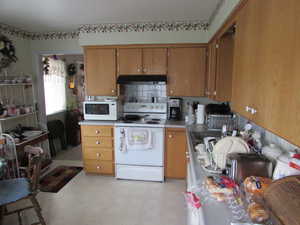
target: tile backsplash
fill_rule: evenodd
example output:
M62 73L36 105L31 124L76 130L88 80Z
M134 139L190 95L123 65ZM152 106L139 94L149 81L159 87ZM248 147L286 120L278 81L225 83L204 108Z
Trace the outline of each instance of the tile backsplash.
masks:
M289 151L300 148L290 143L284 139L268 131L252 122L250 122L245 118L238 114L237 113L239 126L240 129L244 128L245 124L248 122L252 124L254 129L255 130L261 133L263 146L264 145L270 144L272 143L276 145L285 151Z
M157 98L158 103L159 102L165 102L167 101L166 92L166 84L146 84L140 83L142 84L130 84L122 85L121 88L121 93L124 97L125 102L151 102L153 97Z

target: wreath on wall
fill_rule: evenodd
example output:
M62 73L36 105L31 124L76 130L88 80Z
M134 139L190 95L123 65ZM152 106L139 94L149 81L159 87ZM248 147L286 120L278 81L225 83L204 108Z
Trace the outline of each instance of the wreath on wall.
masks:
M15 54L15 48L11 40L10 40L5 36L0 34L0 71L3 69L8 67L12 62L16 62L17 60L17 58Z

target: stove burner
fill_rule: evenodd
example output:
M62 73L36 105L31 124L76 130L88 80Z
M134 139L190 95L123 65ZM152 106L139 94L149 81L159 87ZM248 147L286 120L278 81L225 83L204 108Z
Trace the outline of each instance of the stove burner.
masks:
M152 120L150 121L146 121L147 124L159 124L159 121L156 121Z
M153 121L159 121L157 122L161 121L161 119L155 118L151 119Z

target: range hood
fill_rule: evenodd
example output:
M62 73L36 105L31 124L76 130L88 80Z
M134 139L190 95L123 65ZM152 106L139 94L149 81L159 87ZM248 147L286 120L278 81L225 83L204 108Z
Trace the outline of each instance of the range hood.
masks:
M119 75L118 79L117 80L117 84L126 84L134 82L162 82L167 83L167 76L165 75Z

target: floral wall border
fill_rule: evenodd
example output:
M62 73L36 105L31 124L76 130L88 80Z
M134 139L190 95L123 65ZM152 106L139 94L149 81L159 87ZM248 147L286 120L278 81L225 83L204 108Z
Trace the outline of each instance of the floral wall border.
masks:
M209 24L205 21L177 21L173 22L155 22L133 23L113 23L101 24L83 25L79 27L79 33L101 33L122 32L143 32L152 31L156 32L165 31L192 31L207 30Z
M69 32L31 32L8 25L0 23L0 33L6 34L24 39L35 40L52 40L57 39L61 40L68 39L74 39L78 38L81 33L85 34L92 33L100 33L123 32L143 32L152 31L156 32L167 31L171 32L174 31L193 31L208 30L209 23L205 21L200 21L186 21L164 22L154 22L132 23L116 23L98 24L82 25L76 30Z

